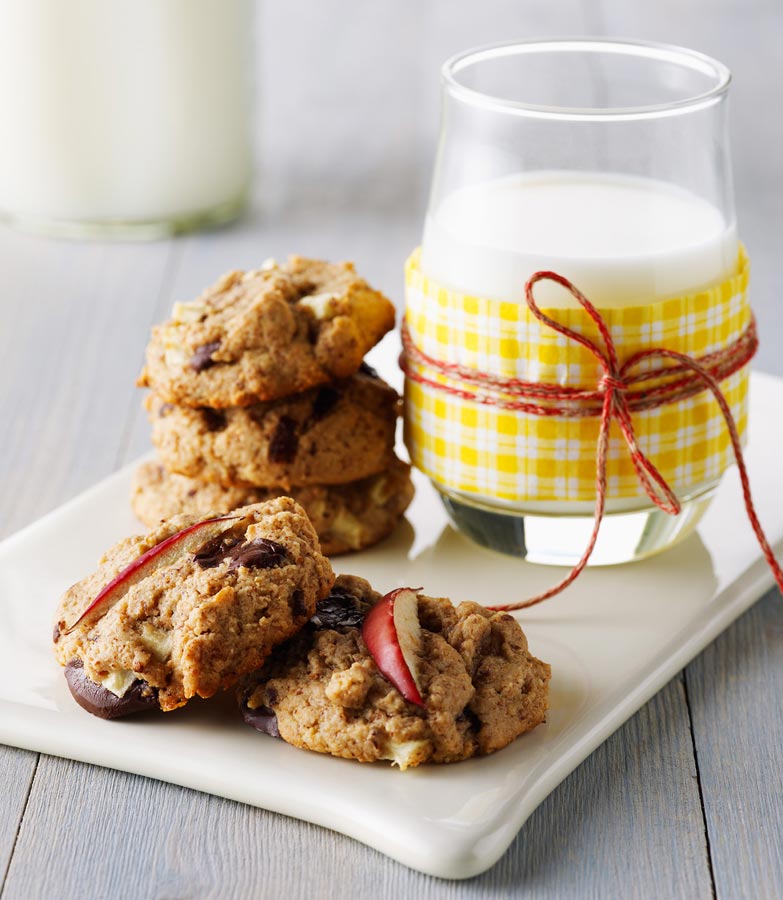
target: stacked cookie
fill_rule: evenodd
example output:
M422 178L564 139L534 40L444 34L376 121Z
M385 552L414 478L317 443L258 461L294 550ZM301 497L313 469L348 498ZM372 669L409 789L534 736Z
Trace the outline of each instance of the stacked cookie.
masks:
M257 270L227 274L192 303L175 303L171 320L154 328L140 385L152 388L145 401L160 462L145 463L136 474L132 500L134 511L148 527L179 513L198 515L223 511L285 495L295 498L310 516L325 553L334 554L371 546L391 532L414 495L408 466L393 454L399 400L396 392L363 363L363 357L394 325L394 309L390 301L357 276L352 266L292 257L282 266L270 261Z

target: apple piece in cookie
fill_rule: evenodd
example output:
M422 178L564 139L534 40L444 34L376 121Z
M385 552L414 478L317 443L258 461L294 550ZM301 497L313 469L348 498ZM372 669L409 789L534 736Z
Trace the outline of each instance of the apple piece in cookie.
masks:
M417 655L420 651L421 641L421 631L418 615L418 592L422 589L398 588L385 595L366 615L362 628L362 636L368 650L379 669L400 692L405 699L421 707L425 707L419 684Z
M92 613L102 612L119 599L134 585L146 578L156 570L170 565L186 554L195 553L207 542L215 539L227 529L226 523L236 521L237 516L225 516L195 523L179 531L152 547L119 572L97 595L81 614L69 625L65 626L64 633L68 634L83 620Z

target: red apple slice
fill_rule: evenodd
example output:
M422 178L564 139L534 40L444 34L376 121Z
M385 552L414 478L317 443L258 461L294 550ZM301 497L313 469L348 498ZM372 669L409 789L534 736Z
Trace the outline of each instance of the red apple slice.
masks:
M405 699L421 707L425 707L419 685L417 655L420 645L420 625L418 617L418 592L422 589L400 588L387 594L369 611L364 620L362 634L365 644L381 672L400 692Z
M208 541L220 535L226 528L224 523L237 520L238 516L225 516L196 523L170 536L148 550L132 562L105 586L75 621L64 630L65 635L69 633L87 616L102 606L108 607L118 601L131 587L150 575L153 571L173 563L185 554L195 552Z

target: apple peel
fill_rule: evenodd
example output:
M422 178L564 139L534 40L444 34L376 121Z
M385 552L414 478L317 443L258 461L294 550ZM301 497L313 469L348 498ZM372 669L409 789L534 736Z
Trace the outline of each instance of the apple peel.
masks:
M405 700L426 709L420 690L417 655L421 642L421 631L418 615L418 594L421 588L399 588L385 595L366 615L362 627L362 636L367 648L381 672L400 692Z
M138 583L158 569L173 563L187 553L195 553L204 543L217 537L226 530L225 523L238 520L240 516L225 516L199 522L189 526L170 536L152 547L133 561L116 575L98 594L82 613L62 632L67 635L89 615L101 607L109 607L123 597L132 586Z

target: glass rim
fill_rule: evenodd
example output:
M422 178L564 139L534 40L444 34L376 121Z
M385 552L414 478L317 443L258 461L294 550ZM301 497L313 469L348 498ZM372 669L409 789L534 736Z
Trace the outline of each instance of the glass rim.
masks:
M622 120L659 117L693 111L716 103L726 95L731 81L731 72L727 66L709 55L677 45L650 41L577 37L507 41L475 47L458 53L446 60L441 69L441 80L447 91L457 99L483 108L515 115L543 118L571 120ZM490 60L536 53L564 53L577 51L631 56L669 62L712 77L714 83L708 90L676 100L661 103L626 107L574 107L542 105L504 98L469 87L458 80L458 73L473 66Z

